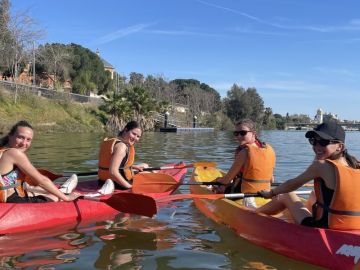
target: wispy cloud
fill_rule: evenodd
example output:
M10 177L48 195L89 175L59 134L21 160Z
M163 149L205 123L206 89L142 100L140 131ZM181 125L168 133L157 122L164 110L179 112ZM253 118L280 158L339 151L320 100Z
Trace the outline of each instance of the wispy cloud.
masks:
M105 35L97 39L95 43L100 44L105 44L124 37L129 35L134 34L143 30L154 24L138 24L136 25L130 26Z
M283 24L276 23L265 20L253 15L231 8L211 3L201 0L197 0L199 3L221 10L239 15L250 20L264 25L273 27L278 29L287 30L301 30L326 33L329 32L333 32L356 31L360 31L360 19L354 18L356 19L351 19L348 23L343 25L327 26L300 25L289 25L289 22L287 25ZM267 33L265 30L261 33Z
M207 33L190 31L184 30L146 30L146 33L149 33L163 35L184 36L201 36L218 37L224 37L224 35Z
M235 27L235 31L239 33L250 34L268 35L271 36L289 36L289 34L283 32L277 31L278 32L272 31L257 30L241 27Z
M315 67L311 69L313 70L322 73L327 74L331 74L331 76L336 75L346 76L351 77L358 77L358 73L353 73L355 72L345 69L337 69L333 68L319 67Z
M269 25L274 25L257 17L241 11L239 11L235 9L230 8L215 4L200 0L197 0L199 3L213 7L219 9L236 14L237 14L256 22Z

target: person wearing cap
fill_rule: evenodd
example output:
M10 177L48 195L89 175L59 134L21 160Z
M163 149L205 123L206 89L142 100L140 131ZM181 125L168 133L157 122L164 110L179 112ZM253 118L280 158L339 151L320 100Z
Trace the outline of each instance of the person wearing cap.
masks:
M263 190L259 192L264 198L273 198L270 202L256 209L255 212L271 215L277 214L287 208L296 223L307 226L344 230L360 230L360 200L357 199L360 192L360 168L358 160L354 157L348 154L345 145L345 132L343 128L335 122L327 122L319 125L313 130L307 132L305 135L312 147L316 157L312 164L302 173L296 177L285 182L279 186L269 191ZM292 191L296 190L313 179L316 201L312 207L312 211L309 211L302 202Z

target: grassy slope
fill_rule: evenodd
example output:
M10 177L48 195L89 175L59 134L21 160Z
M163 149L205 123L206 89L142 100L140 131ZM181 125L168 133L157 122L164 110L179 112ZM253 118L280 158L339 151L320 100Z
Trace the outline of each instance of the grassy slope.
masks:
M100 119L101 113L95 105L83 104L67 101L57 101L35 96L27 93L21 93L18 97L16 104L14 102L14 94L0 88L0 132L8 131L9 127L19 120L27 120L32 124L37 131L58 132L100 132L104 130L104 126Z

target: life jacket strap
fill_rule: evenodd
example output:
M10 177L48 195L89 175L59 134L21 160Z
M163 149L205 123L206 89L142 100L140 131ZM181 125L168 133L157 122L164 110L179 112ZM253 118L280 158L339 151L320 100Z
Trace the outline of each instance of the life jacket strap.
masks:
M329 208L328 212L333 214L340 215L356 216L360 216L360 211L353 211L337 210Z
M242 181L249 182L264 183L269 183L272 181L270 180L266 180L258 179L260 180L250 179L242 178Z
M356 216L360 216L360 211L352 211L340 210L332 209L319 202L316 202L316 206L319 206L323 208L324 210L325 211L332 214L341 215Z

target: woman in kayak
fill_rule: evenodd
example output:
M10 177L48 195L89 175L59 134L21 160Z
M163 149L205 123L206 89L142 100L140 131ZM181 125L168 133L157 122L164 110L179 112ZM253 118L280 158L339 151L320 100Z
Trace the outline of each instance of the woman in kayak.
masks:
M298 176L269 191L265 190L260 192L263 197L268 198L273 198L269 203L257 209L256 212L272 215L288 209L295 222L307 226L347 230L356 229L360 229L360 200L357 199L360 192L360 167L357 159L348 154L345 145L345 132L341 126L334 122L329 122L318 125L314 130L306 132L305 137L308 138L316 157L315 161L302 173ZM312 180L314 180L314 185L316 200L312 207L312 212L305 207L300 199L292 192Z
M27 121L20 121L14 125L6 136L0 139L0 202L19 203L32 203L47 202L49 199L53 201L72 201L80 195L76 193L71 193L77 184L77 178L74 174L59 190L50 179L40 173L30 162L26 154L31 145L34 135L32 126ZM42 193L36 196L32 191ZM70 193L66 196L65 192Z
M109 179L113 180L117 189L129 189L132 187L131 182L133 175L132 169L140 171L144 168L148 168L148 164L144 163L136 165L133 165L135 157L135 150L134 145L139 141L142 134L141 128L138 122L134 121L129 121L126 125L119 133L116 138L105 138L100 147L99 158L98 178L101 183L105 182L104 186L113 184Z
M221 186L215 186L214 188L217 193L232 193L236 192L251 193L257 192L264 189L270 190L271 184L273 181L273 173L276 159L274 150L270 145L263 142L258 139L254 123L248 119L240 120L236 125L236 130L234 131L234 135L239 145L235 152L235 159L231 167L226 175L220 178L217 178L216 181L224 185ZM243 201L246 206L256 207L254 198L245 198Z

